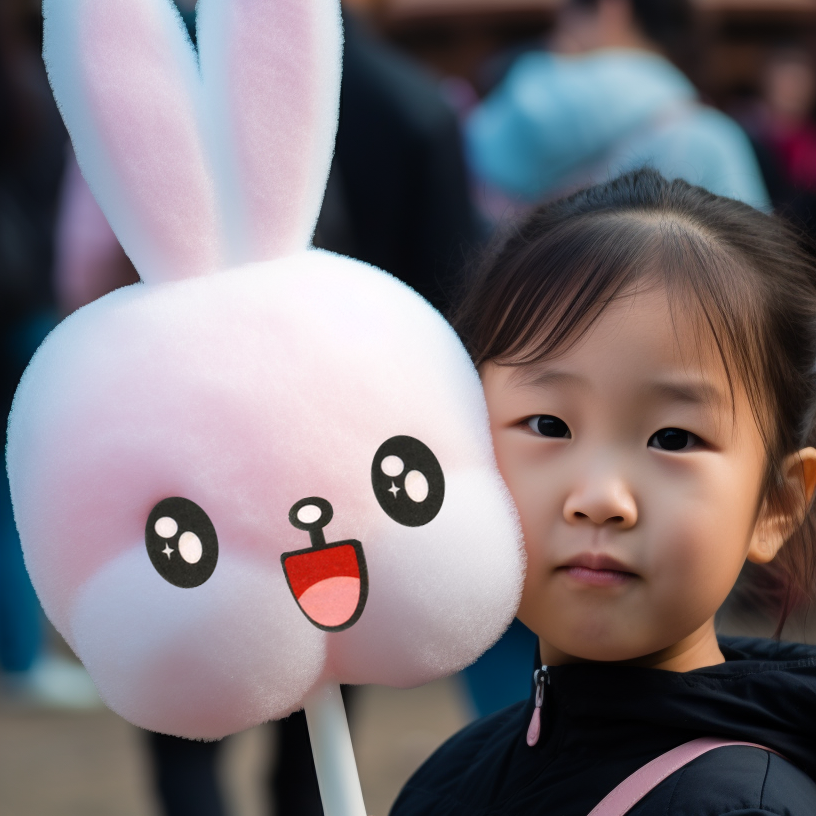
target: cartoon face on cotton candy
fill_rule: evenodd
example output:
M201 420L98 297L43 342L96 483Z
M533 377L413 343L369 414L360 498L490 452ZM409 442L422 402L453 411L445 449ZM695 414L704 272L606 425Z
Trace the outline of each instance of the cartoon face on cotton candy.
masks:
M200 0L198 22L199 62L169 0L46 0L46 61L83 172L144 282L112 293L67 318L42 345L20 384L9 427L8 464L16 517L32 579L48 615L85 664L108 705L139 726L188 737L215 738L291 712L323 680L412 686L460 669L500 636L516 609L523 565L515 513L495 466L481 386L465 351L441 316L402 283L366 265L308 247L330 163L339 88L340 22L336 0Z

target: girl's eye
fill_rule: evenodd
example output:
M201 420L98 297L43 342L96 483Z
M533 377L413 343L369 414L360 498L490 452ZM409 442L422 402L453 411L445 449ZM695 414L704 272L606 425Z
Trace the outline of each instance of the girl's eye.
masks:
M650 439L648 445L660 449L670 451L678 451L693 447L698 444L700 440L693 434L687 431L676 428L664 428L655 433Z
M557 438L570 438L571 434L569 429L565 422L557 417L550 415L540 415L530 418L527 422L528 426L537 433L543 436Z

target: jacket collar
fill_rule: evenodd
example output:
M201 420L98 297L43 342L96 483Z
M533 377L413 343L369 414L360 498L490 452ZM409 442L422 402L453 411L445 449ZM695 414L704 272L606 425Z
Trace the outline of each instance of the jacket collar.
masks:
M549 667L548 699L542 715L559 720L568 733L577 731L590 738L617 731L621 725L682 732L690 738L697 736L719 736L754 742L775 749L816 779L816 648L800 644L784 643L763 639L722 637L719 644L727 661L721 664L684 673L606 664L575 664ZM532 712L532 696L526 710Z

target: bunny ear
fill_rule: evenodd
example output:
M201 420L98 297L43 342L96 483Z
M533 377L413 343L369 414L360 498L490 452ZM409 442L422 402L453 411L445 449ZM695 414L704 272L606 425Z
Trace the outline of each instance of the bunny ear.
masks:
M169 0L45 0L44 56L54 93L73 141L80 167L120 242L145 281L177 279L208 273L222 267L215 185L200 125L202 89L194 52L179 16Z
M221 181L227 204L224 214L231 262L268 260L308 247L320 209L333 151L338 118L342 30L338 0L198 0L198 40L201 65Z

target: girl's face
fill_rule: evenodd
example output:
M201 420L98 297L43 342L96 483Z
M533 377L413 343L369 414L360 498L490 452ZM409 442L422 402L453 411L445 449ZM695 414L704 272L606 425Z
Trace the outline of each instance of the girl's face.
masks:
M573 347L553 360L515 367L485 363L482 373L498 464L519 511L529 561L518 617L540 636L543 662L555 664L576 660L627 661L682 671L722 661L712 626L714 615L734 584L747 556L762 562L773 556L756 517L765 463L764 448L745 393L735 381L734 411L725 371L717 352L705 353L706 342L693 322L671 312L665 291L641 292L610 305L587 334Z

